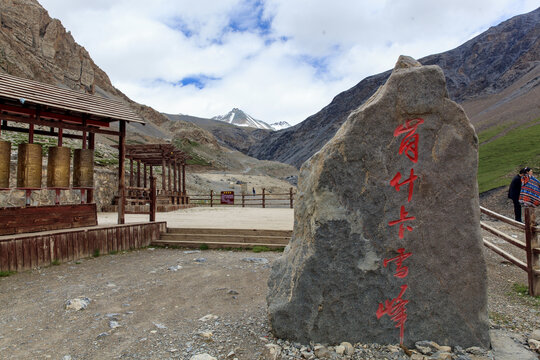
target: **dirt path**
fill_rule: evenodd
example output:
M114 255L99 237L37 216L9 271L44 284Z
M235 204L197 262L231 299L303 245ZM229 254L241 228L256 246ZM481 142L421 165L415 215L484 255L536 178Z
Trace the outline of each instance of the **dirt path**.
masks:
M175 249L144 249L135 251L97 257L25 272L0 279L0 359L190 359L193 355L207 353L220 359L252 360L265 358L262 354L268 341L275 342L269 332L265 299L270 266L280 253L269 252L263 253L219 251L194 252ZM489 311L491 327L511 330L517 339L524 342L532 330L540 328L540 309L537 303L519 296L513 289L513 283L526 283L525 273L504 261L501 257L486 249L489 283ZM283 226L292 228L292 212L286 213L281 208L272 220L256 215L257 220L238 220L239 213L229 218L217 210L192 210L209 215L215 224L237 227L242 223L249 227ZM65 310L66 301L76 298L89 298L89 304L84 311ZM200 224L186 212L168 215L193 227ZM129 214L130 221L138 220Z

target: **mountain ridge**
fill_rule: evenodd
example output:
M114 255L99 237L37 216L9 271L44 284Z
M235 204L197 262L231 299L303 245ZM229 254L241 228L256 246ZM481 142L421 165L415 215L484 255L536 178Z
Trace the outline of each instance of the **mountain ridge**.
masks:
M540 105L537 100L540 87L540 78L537 74L540 70L540 7L532 12L514 17L491 28L456 48L443 53L427 56L418 60L425 65L438 65L443 69L447 82L447 87L451 98L461 104L477 130L484 130L499 124L513 121L520 124L540 116ZM322 147L335 133L351 112L363 104L389 77L391 70L362 79L358 84L335 96L329 104L300 123L290 128L269 134L264 140L249 148L248 155L263 159L280 161L298 167ZM522 86L502 99L494 99L520 81L524 80ZM506 102L514 109L502 117L500 109Z

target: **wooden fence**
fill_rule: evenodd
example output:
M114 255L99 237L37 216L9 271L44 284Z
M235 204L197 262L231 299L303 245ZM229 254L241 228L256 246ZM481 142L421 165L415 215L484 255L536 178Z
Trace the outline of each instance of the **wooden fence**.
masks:
M290 188L288 193L269 193L263 188L261 193L257 194L235 194L234 198L234 202L227 204L222 204L221 194L212 190L206 194L196 194L190 196L190 203L196 205L209 206L211 207L220 205L225 206L258 207L266 208L267 207L289 207L292 209L294 206L294 198L295 194L292 187Z
M519 222L494 212L481 206L480 210L483 214L506 223L520 230L524 231L525 235L525 242L516 239L482 222L480 227L515 246L525 251L526 261L522 261L511 254L498 247L492 243L484 239L484 245L509 261L521 269L527 272L528 280L529 294L535 296L540 296L540 245L538 235L540 231L540 227L536 226L536 220L534 208L524 208L525 216L525 223Z
M126 198L125 200L127 205L133 205L134 210L126 210L125 213L128 214L132 214L149 213L149 219L152 223L156 219L157 199L157 193L156 178L151 176L150 181L150 188L127 186L126 189ZM145 205L148 205L147 210Z
M166 222L153 222L147 223L128 224L66 230L42 233L33 233L0 237L0 271L21 271L43 266L47 266L57 262L73 261L79 259L89 257L94 255L145 247L160 237L160 232L166 232Z

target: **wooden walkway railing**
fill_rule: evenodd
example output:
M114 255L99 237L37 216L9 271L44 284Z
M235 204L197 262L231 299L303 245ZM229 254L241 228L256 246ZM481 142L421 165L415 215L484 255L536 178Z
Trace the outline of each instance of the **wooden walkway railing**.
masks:
M234 203L228 204L221 204L221 193L211 190L209 194L195 194L190 196L190 200L191 204L214 207L213 206L221 205L225 206L230 205L245 207L260 207L264 208L269 207L289 207L292 209L294 206L294 192L292 187L288 193L269 193L263 188L261 193L257 194L235 194L234 199Z
M533 208L524 208L525 216L525 223L519 222L494 212L481 206L480 208L481 212L486 215L506 223L520 230L524 231L525 235L525 242L516 239L490 226L481 221L481 227L492 234L525 251L526 258L525 262L508 253L487 240L483 240L484 245L523 270L527 272L528 278L529 294L535 296L540 296L540 245L538 235L540 231L540 227L536 226L536 220L535 213Z
M156 218L157 198L156 181L156 177L151 177L150 182L150 188L138 187L126 186L126 204L139 205L149 205L148 211L125 211L125 213L148 213L150 222L154 222Z

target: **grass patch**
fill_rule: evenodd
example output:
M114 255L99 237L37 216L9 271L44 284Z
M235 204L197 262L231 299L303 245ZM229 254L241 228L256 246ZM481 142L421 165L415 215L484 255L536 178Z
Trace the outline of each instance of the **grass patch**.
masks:
M60 265L60 261L57 259L56 259L52 261L51 264L51 265L56 266Z
M263 252L267 252L271 251L276 252L283 252L284 250L284 248L273 248L271 249L265 246L255 246L250 250L256 253Z
M0 271L0 277L7 277L16 273L15 271Z
M538 148L538 139L540 139L540 119L537 119L535 124L531 126L525 126L511 130L505 136L480 146L479 153L478 183L480 193L502 186L507 186L510 182L513 175L517 174L518 169L526 165L530 167L537 173L540 168L540 154Z
M203 243L203 245L202 243L199 247L200 250L208 250L209 248L209 246L208 245Z
M99 249L95 249L93 252L92 256L95 258L96 258L100 256L100 251Z
M190 165L211 166L211 163L195 152L194 149L201 145L197 142L192 140L186 139L174 139L173 142L174 146L188 154L191 158L186 161L186 164Z
M511 123L509 124L503 124L495 126L483 131L478 134L479 142L481 144L489 140L498 135L508 128L509 127L513 125L515 123Z
M256 253L262 252L266 252L271 250L268 247L264 246L254 246L251 250Z
M538 307L540 306L540 296L530 296L529 293L529 289L527 285L522 284L518 283L514 283L512 286L512 291L511 295L516 295L523 299L528 303L531 305Z
M116 250L112 250L114 251L111 251L107 254L111 255L115 255L118 254L118 251Z

